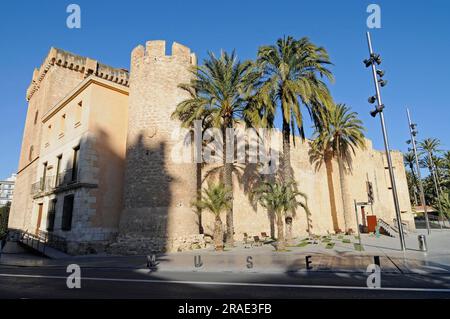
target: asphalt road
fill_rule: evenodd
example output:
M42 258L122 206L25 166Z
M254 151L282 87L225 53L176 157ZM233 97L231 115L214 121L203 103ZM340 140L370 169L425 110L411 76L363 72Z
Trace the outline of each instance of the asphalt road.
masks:
M65 268L55 267L16 267L0 266L0 298L40 298L187 298L191 299L202 298L280 298L284 299L303 298L450 298L450 274L441 274L429 275L381 273L381 288L367 289L366 282L368 274L360 273L304 272L278 274L181 272L152 272L144 269L81 268L81 288L68 288L66 283L68 274Z

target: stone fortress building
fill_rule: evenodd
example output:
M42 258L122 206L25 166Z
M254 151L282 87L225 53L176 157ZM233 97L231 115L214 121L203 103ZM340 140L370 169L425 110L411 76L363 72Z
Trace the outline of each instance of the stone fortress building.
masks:
M65 243L64 249L71 254L102 252L133 254L158 250L177 251L203 246L205 237L213 233L213 217L206 211L199 216L192 207L201 178L196 163L174 163L169 156L176 145L170 135L181 124L170 117L176 106L188 96L178 85L189 82L192 75L189 68L197 63L195 54L181 44L173 43L170 55L166 53L166 41L148 41L145 47L139 46L132 51L130 71L105 65L95 60L52 48L40 68L35 70L26 95L28 106L14 196L9 221L9 229L30 233L51 235L44 238L57 238ZM360 224L366 225L368 215L374 215L394 226L395 213L385 154L372 149L372 144L368 139L366 150L358 150L353 162L352 174L346 176L351 187L348 193L341 194L337 163L317 169L310 161L308 143L299 141L291 150L291 165L300 189L308 195L308 203L311 213L308 219L304 210L299 208L294 216L293 236L307 235L308 226L313 234L323 234L344 228L343 195L350 201L368 202L368 184L373 191L373 204L358 210ZM242 179L235 176L234 187L234 212L235 238L240 241L244 233L257 235L263 232L274 236L274 219L266 210L250 200L249 193L250 174L243 173ZM414 225L402 156L400 152L392 151L403 222L411 231ZM356 230L356 216L353 212L352 229Z

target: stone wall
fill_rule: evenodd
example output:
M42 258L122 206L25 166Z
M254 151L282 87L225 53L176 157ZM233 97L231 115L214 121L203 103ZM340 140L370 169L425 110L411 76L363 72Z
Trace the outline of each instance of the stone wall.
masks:
M296 146L291 145L291 164L299 190L307 195L307 202L310 212L309 228L312 234L323 235L336 232L333 222L330 191L327 178L332 177L332 187L337 214L337 228L343 231L345 230L344 211L337 160L333 160L331 174L327 174L327 169L324 162L317 170L314 164L310 162L308 141L303 142L297 139ZM347 197L352 207L348 214L348 226L355 232L357 231L354 201L361 202L368 202L367 186L366 181L372 182L375 200L372 206L368 204L365 208L366 215L374 215L393 225L396 218L390 185L385 153L373 149L371 141L366 139L366 150L357 150L352 162L352 168L345 176L350 187ZM244 178L240 181L234 175L234 215L235 239L242 240L244 232L251 236L260 235L263 231L272 236L276 235L276 224L265 208L254 204L249 197L250 192L248 180ZM404 166L401 152L391 151L394 164L402 221L407 223L410 230L415 230L408 193ZM308 235L308 220L305 210L299 206L294 216L292 232L296 238ZM202 223L206 235L213 235L214 219L210 212L202 211ZM359 224L362 224L361 208L358 208ZM203 172L203 178L210 167L205 167ZM221 217L225 223L225 213ZM280 140L282 135L278 133ZM207 187L205 181L203 187Z
M196 197L196 165L175 163L171 156L176 141L171 138L173 131L180 127L180 122L170 117L178 104L190 95L177 86L181 83L188 83L192 76L191 69L195 63L195 56L190 53L190 49L177 43L172 43L172 55L167 55L165 41L150 41L146 43L146 48L139 46L134 49L131 56L131 69L128 128L125 179L124 208L121 216L119 241L115 248L117 251L126 250L145 252L149 250L177 250L176 242L199 232L195 214L191 207L191 203Z
M180 150L190 151L189 146L180 144L173 134L180 128L180 122L170 117L178 104L190 95L177 86L181 83L188 83L193 76L191 69L196 63L195 55L185 46L173 42L171 55L166 54L165 41L148 41L145 47L139 46L132 50L129 98L124 90L128 85L128 72L106 66L88 58L79 57L61 50L52 49L40 69L35 71L27 96L29 103L14 198L8 227L32 231L36 226L36 204L43 203L45 213L52 196L58 196L57 209L61 213L64 195L75 194L73 230L67 233L56 228L55 233L69 240L69 251L76 254L103 251L124 254L139 254L154 251L175 251L205 247L207 235L212 235L214 219L210 213L203 211L201 218L204 234L199 234L199 218L191 205L197 194L197 164L177 162L171 155ZM367 139L365 150L357 150L352 167L344 176L350 188L342 195L338 165L335 160L317 167L310 161L308 141L296 139L296 146L291 146L291 166L300 191L306 193L311 214L309 220L303 208L296 209L293 222L293 235L297 237L306 236L309 228L312 234L324 234L340 229L345 231L345 218L349 228L356 230L356 213L352 208L344 208L342 197L346 198L348 203L367 201L366 181L373 184L374 204L365 208L367 216L373 214L391 224L396 219L385 154L372 149L372 143ZM254 180L260 176L252 165L244 165L241 177L234 176L234 215L235 239L242 240L243 234L258 235L263 232L275 237L275 220L264 208L250 199ZM90 187L61 190L58 194L34 199L31 195L31 184L38 181L44 161L52 162L62 152L70 152L77 142L80 146L80 180ZM58 117L59 104L62 99L70 107L77 104L80 97L85 104L83 119L87 126L79 128L73 137L59 138L57 148L47 148L47 140L42 128L50 123L52 116ZM402 217L411 230L414 226L401 152L392 152ZM97 78L98 89L84 90L86 77ZM29 147L34 144L34 152L29 159ZM56 218L55 225L61 225L60 213ZM75 88L83 91L84 96L73 92ZM276 135L281 141L281 134L277 131ZM202 170L203 176L210 166Z
M34 71L31 83L27 91L26 97L28 102L27 115L25 123L18 169L18 174L15 189L16 198L12 203L9 226L11 228L28 229L32 229L36 226L31 224L33 209L33 201L31 195L31 184L37 181L37 161L40 154L42 129L43 131L42 117L49 109L65 96L83 80L85 69L73 67L76 61L84 64L85 60L76 59L71 55L55 48L51 48L48 54L40 68ZM30 149L34 149L30 157Z

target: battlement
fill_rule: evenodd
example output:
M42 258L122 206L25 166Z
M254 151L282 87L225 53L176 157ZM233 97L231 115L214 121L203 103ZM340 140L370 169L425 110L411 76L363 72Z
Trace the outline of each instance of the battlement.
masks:
M166 41L162 40L152 40L146 42L145 48L141 45L137 46L132 52L131 57L131 61L132 65L138 64L142 59L147 60L151 60L168 59L188 63L192 65L196 65L197 61L195 53L191 53L190 48L176 42L173 42L171 49L171 55L166 55Z
M33 73L32 81L27 90L26 99L30 100L34 93L39 90L40 84L50 69L52 67L56 65L60 67L66 68L75 72L79 72L83 74L85 79L88 76L93 74L99 77L124 86L128 86L129 78L129 72L123 69L115 68L99 63L95 60L77 55L57 48L52 47L39 69L36 68Z

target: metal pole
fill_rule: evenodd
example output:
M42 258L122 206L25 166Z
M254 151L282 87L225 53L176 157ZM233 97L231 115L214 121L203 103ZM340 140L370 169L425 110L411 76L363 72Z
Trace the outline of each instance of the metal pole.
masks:
M359 220L358 216L357 203L355 199L354 201L355 211L357 224L358 236L359 242L359 246L361 250L362 248L361 235L360 233Z
M390 178L392 189L393 198L397 219L400 240L401 250L404 251L406 249L400 210L395 180L391 156L388 139L384 118L382 107L382 103L380 90L377 76L375 63L372 63L371 67L376 91L377 102L380 109L380 118L383 136L388 166ZM372 45L369 31L367 33L367 37L369 52L371 56L373 53Z
M424 192L419 163L417 152L415 137L413 133L412 123L411 121L410 112L408 108L407 109L407 113L409 128L413 150L415 158L415 162L416 166L418 183L419 185L420 195L420 199L422 204L426 222L427 231L430 236L431 231L429 221L427 209Z

